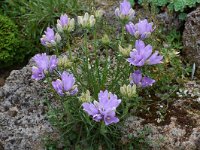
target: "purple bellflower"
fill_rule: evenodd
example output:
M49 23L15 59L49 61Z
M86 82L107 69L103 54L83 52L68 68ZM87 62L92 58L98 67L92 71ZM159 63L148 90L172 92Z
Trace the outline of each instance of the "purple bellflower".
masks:
M61 39L60 35L57 33L55 34L53 29L49 27L48 27L46 31L45 32L45 33L40 40L42 45L47 46L45 47L49 47L56 46L56 44L60 43Z
M130 75L131 83L132 84L134 84L140 87L144 87L142 88L146 87L154 85L152 84L155 83L155 80L154 80L150 78L145 76L146 77L142 77L142 74L140 70L136 70L135 72Z
M45 73L47 72L51 72L50 73L57 67L58 61L57 57L54 55L53 55L50 57L45 54L47 53L43 53L41 54L36 54L33 58L34 62L35 61L36 64L37 65L32 67L32 79L39 80L43 79L45 77Z
M147 38L151 35L151 31L152 33L154 29L153 30L153 25L152 21L151 23L148 23L147 19L143 19L145 20L138 20L140 21L136 24L135 25L131 22L129 22L126 26L127 33L128 31L129 33L137 38L143 39Z
M106 90L107 91L100 91L99 96L98 94L98 98L99 102L95 101L93 103L89 102L90 103L86 102L82 104L83 108L83 110L87 112L88 114L89 115L93 117L93 120L97 121L95 122L100 122L102 119L105 123L105 125L108 125L119 122L119 120L116 116L116 108L118 107L121 102L121 100L117 98L117 96L116 95L111 93Z
M69 21L68 16L65 14L60 16L60 20L58 20L58 23L63 27L68 25Z
M132 20L133 19L135 15L135 11L131 8L131 5L129 1L125 0L121 3L120 4L120 8L116 8L115 13L116 16L121 19L125 19Z
M159 51L155 51L152 55L152 46L150 45L145 46L144 42L140 40L136 40L135 45L135 49L132 49L134 50L130 52L130 58L127 59L128 62L132 65L141 67L142 66L145 64L152 65L162 63L163 56L159 55L158 52Z
M64 96L64 94L70 95L74 95L78 92L78 88L74 85L75 83L75 79L73 75L74 74L67 73L69 72L64 71L61 76L61 81L60 79L56 79L58 80L52 82L52 85L53 87L60 96Z
M65 14L63 15L62 16L61 14L60 19L57 20L57 29L59 32L68 31L73 31L75 26L75 22L73 18L71 19Z

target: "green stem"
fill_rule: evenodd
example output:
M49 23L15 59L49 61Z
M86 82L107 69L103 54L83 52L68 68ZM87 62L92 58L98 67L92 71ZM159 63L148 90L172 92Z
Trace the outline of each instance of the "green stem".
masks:
M59 50L57 46L55 48L55 53L58 58L59 55Z
M95 57L94 55L95 59L95 73L96 73L98 77L97 78L98 82L97 80L98 84L97 82L96 85L98 88L94 88L96 89L95 93L96 95L98 91L99 93L100 88L98 87L100 87L101 79L100 79L99 64L98 54L97 47L97 36L96 29L97 27L95 23L94 29L94 33L93 31L94 35L94 49Z
M125 31L124 24L122 22L122 29L121 38L120 45L122 45L124 41L124 37Z
M67 38L66 36L67 40L67 47L69 50L69 59L72 60L72 52L70 42L70 35L67 31Z
M88 82L89 83L87 83L89 87L88 87L90 90L90 83L91 77L91 73L88 67L89 63L88 59L89 60L88 46L87 43L88 38L87 40L87 32L88 34L87 29L84 33L84 46L85 58L84 63L87 77L86 77Z
M106 131L106 127L104 122L102 120L100 128L100 134L105 135Z
M124 102L122 104L123 110L123 114L121 118L122 120L125 116L126 118L126 116L128 113L129 109L129 105L127 103L128 99L124 99Z

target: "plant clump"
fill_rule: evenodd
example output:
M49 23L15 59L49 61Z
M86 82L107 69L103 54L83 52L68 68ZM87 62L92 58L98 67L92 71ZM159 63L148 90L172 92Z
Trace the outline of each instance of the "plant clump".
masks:
M32 79L39 81L44 81L47 85L48 91L52 92L56 100L57 106L55 106L46 100L49 107L48 114L48 118L53 125L59 129L61 136L60 141L64 148L79 149L115 149L130 148L133 144L131 141L128 145L123 145L120 140L121 131L120 128L128 116L132 115L130 110L135 110L134 116L138 114L140 108L150 105L149 97L161 94L163 91L170 92L169 88L177 76L170 76L171 72L168 69L176 70L176 74L182 74L183 68L180 67L181 61L175 64L174 60L179 60L176 49L165 48L162 43L155 38L157 35L155 22L146 19L142 20L136 20L135 15L135 11L132 9L129 1L124 0L114 12L121 25L121 32L115 32L117 29L111 27L113 32L117 35L109 35L107 31L108 25L103 16L103 11L98 10L92 13L100 15L90 14L86 12L83 16L77 16L77 19L69 18L67 14L62 14L56 26L48 27L41 39L41 44L50 52L56 54L48 57L47 53L34 55L34 60L37 65L32 67ZM62 57L59 55L64 51L66 56ZM73 34L77 29L80 35ZM133 21L139 22L133 25ZM164 80L167 75L168 80ZM75 41L78 38L80 42Z

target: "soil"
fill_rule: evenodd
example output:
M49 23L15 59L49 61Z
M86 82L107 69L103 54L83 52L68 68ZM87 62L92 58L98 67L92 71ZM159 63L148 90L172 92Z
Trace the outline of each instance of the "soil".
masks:
M27 64L26 60L24 63L14 66L10 66L12 67L1 69L0 67L0 87L2 87L5 83L6 78L9 76L12 70L18 70L25 66Z
M167 110L163 115L164 115L164 119L160 122L159 122L156 120L160 117L159 116L157 113L157 111L159 111L158 107L154 104L150 105L150 107L149 112L143 111L142 111L137 115L140 117L144 119L145 120L141 123L144 124L152 123L158 126L162 126L169 125L171 121L171 117L175 117L177 119L176 121L179 126L186 129L186 133L185 138L188 138L191 134L193 130L193 128L197 127L197 123L196 121L188 111L192 111L192 112L196 110L200 111L200 107L199 103L190 99L188 99L179 104L178 105L174 103L169 104L169 106ZM176 103L176 100L175 101Z
M5 70L3 69L1 70L0 71L0 87L4 85L6 79L9 75L12 70L12 69Z

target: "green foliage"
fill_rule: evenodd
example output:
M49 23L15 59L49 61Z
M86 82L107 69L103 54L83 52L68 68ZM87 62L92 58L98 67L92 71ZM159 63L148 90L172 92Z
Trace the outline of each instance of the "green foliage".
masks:
M129 2L130 2L132 6L136 3L135 2L134 0L129 0Z
M51 26L55 24L57 19L62 13L66 13L73 16L81 12L82 12L84 5L83 5L77 0L30 0L32 1L26 0L14 1L6 0L2 5L5 14L9 16L14 18L21 28L24 33L26 37L30 38L36 43L40 42L39 41L40 36L47 26Z
M167 6L170 10L178 12L178 11L183 12L187 7L192 8L190 7L195 7L196 5L196 4L200 3L200 0L139 0L140 5L141 4L147 2L152 4L156 6L160 6L162 7Z
M23 61L25 56L24 51L25 50L20 47L20 42L18 30L17 26L15 25L13 21L8 18L8 17L0 15L0 52L0 68L2 68L10 66L17 62L17 64Z
M136 131L137 135L138 136L134 136L134 134L130 133L126 136L128 136L129 143L127 144L125 149L130 150L134 149L138 149L143 150L150 149L150 147L151 141L146 137L150 134L151 134L152 131L150 130L152 129L147 126L144 126L144 128L140 130Z
M38 52L44 50L40 43L40 38L42 33L45 29L47 26L51 26L55 24L57 19L63 13L67 13L68 15L72 15L72 16L81 12L86 9L84 4L83 4L77 0L22 0L18 1L8 0L2 0L4 1L0 1L0 13L10 17L15 23L18 27L20 39L24 39L20 41L20 49L24 49L25 53L22 54L19 60L19 64L24 58L24 54L26 54L26 59L29 59L33 55ZM9 52L4 52L1 57L8 59L8 55L11 55L7 53ZM12 65L11 60L6 61L11 63L10 64L6 63L7 64L6 66ZM20 57L19 49L18 53ZM17 51L17 47L15 45L16 49ZM10 56L9 58L12 59Z
M23 16L24 19L28 20L28 22L26 26L27 28L27 32L32 34L35 39L37 37L37 33L40 35L47 26L54 25L55 22L60 15L67 12L68 15L74 15L81 11L81 8L77 0L72 0L74 1L68 0L46 0L48 1L40 0L32 0L26 3L28 11L28 13Z

